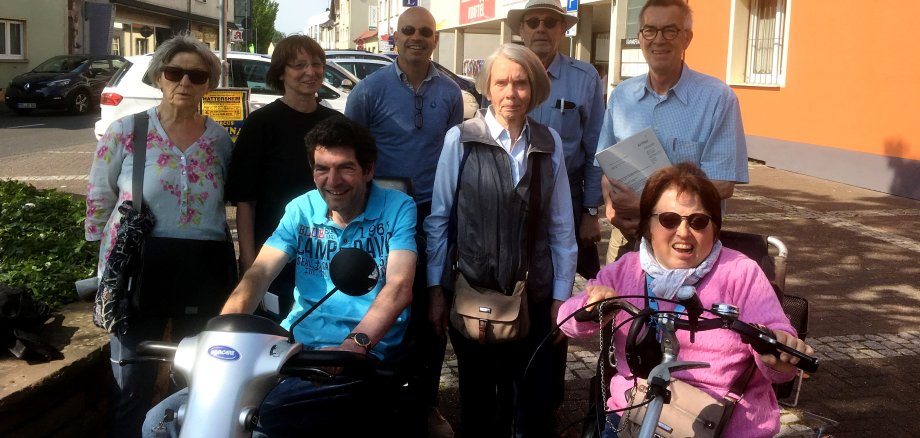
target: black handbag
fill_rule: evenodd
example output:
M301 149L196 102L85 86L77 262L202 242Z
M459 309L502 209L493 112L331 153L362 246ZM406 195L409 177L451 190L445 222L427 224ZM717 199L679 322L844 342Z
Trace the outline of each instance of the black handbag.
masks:
M129 287L133 315L160 317L199 316L216 317L236 283L238 278L235 250L229 228L225 228L226 238L222 240L203 240L145 236L140 251L140 259ZM133 178L132 183L136 208L142 212L143 198L143 183L146 154L146 135L142 135L135 141ZM146 133L146 118L143 118L143 132Z

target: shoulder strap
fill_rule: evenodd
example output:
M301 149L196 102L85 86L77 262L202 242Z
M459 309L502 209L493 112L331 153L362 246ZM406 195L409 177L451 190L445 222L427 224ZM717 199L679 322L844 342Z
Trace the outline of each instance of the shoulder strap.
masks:
M725 406L721 419L714 432L714 436L721 436L722 431L729 420L738 401L742 395L752 377L756 367L753 358L744 372L734 379L727 394L723 397L722 401Z
M450 250L456 241L457 227L457 208L457 202L462 174L464 168L467 160L472 150L471 146L464 143L460 143L464 149L464 153L460 162L452 204L448 225L448 249ZM453 251L451 263L456 264L458 256L457 252Z
M137 212L142 212L143 198L143 184L148 130L149 114L145 111L134 114L134 127L133 136L134 144L132 182L132 188L133 204Z

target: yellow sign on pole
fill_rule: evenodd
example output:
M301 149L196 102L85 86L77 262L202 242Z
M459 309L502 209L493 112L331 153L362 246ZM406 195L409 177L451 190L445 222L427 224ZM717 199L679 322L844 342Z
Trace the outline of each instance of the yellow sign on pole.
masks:
M249 96L250 90L247 88L218 88L205 94L201 101L199 108L200 113L209 117L213 120L226 128L232 140L235 141L244 122L249 113Z

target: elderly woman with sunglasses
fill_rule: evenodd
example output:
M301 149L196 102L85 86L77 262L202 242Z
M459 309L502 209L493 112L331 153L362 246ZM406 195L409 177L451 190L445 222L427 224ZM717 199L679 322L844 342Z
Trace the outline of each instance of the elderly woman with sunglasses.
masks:
M220 241L226 240L226 216L224 204L224 182L231 154L232 144L226 129L197 111L203 94L219 86L221 62L203 43L188 35L179 35L163 43L153 55L146 76L162 93L161 103L145 111L149 118L146 134L146 151L142 192L145 207L149 207L156 221L151 236ZM197 315L171 319L143 316L143 308L133 314L127 330L111 335L111 354L114 383L111 401L112 436L140 436L141 424L153 398L157 368L156 364L134 364L119 366L119 360L135 357L136 345L143 340L163 340L166 326L170 327L173 340L198 333L209 315ZM89 177L85 231L87 241L100 240L99 271L103 271L117 234L122 213L117 209L122 202L134 198L132 181L133 151L138 142L134 135L134 115L116 120L99 141Z
M462 430L464 436L528 437L553 436L553 402L550 389L552 353L549 343L541 343L551 332L559 306L570 296L577 256L570 194L561 141L557 133L526 115L549 96L549 81L544 68L534 53L521 45L504 44L488 58L476 85L493 103L479 115L448 131L436 172L432 212L423 224L428 238L428 283L432 303L430 316L438 335L447 330L458 359ZM461 327L448 326L446 291L452 291L461 274L471 286L498 291L511 291L517 282L526 278L526 296L530 330L523 338L503 343L482 343L462 335Z
M771 285L757 264L740 253L722 246L718 235L722 223L720 199L717 189L699 168L689 162L658 170L652 175L641 194L640 251L630 253L603 268L596 279L589 281L585 293L574 296L563 304L558 319L562 321L578 309L601 300L622 295L645 295L647 298L623 298L636 306L681 311L675 305L655 298L674 299L678 289L687 285L695 287L704 309L715 303L727 303L739 306L741 320L762 325L774 332L778 341L811 355L814 351L798 338L783 311ZM673 376L719 399L727 394L732 381L754 364L755 368L731 417L724 426L723 436L772 437L779 431L779 410L771 384L790 380L794 375L793 364L799 360L784 353L779 357L758 354L736 334L727 330L715 330L697 334L692 344L686 331L679 331L680 360L709 362L712 367L675 372ZM625 348L629 324L624 324L614 332L617 370L610 383L607 411L624 409L629 403L624 394L633 386L634 375L626 363ZM597 334L600 325L595 322L578 322L571 318L562 324L562 331L572 338L586 338ZM617 413L610 413L603 437L613 437L620 418ZM625 321L629 316L623 312L614 316L614 328Z

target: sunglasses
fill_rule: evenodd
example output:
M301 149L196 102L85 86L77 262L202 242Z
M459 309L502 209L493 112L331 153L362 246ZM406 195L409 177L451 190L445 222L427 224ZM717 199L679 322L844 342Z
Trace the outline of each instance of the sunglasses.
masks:
M711 216L700 213L694 213L687 216L683 216L673 212L664 212L650 215L650 217L657 216L660 225L669 230L675 229L680 225L683 220L687 220L689 227L698 231L705 229L709 224L711 220Z
M555 28L560 21L559 19L552 17L541 19L535 17L527 20L525 22L530 29L537 29L541 21L546 29L551 29Z
M412 36L418 31L423 37L428 38L433 36L434 32L431 28L427 27L422 27L417 29L416 27L410 25L406 25L400 29L401 33L402 33L406 36Z
M178 67L170 66L163 67L163 74L166 79L172 82L180 82L183 77L187 75L190 81L194 84L198 85L205 84L210 79L210 73L203 70L186 70Z

